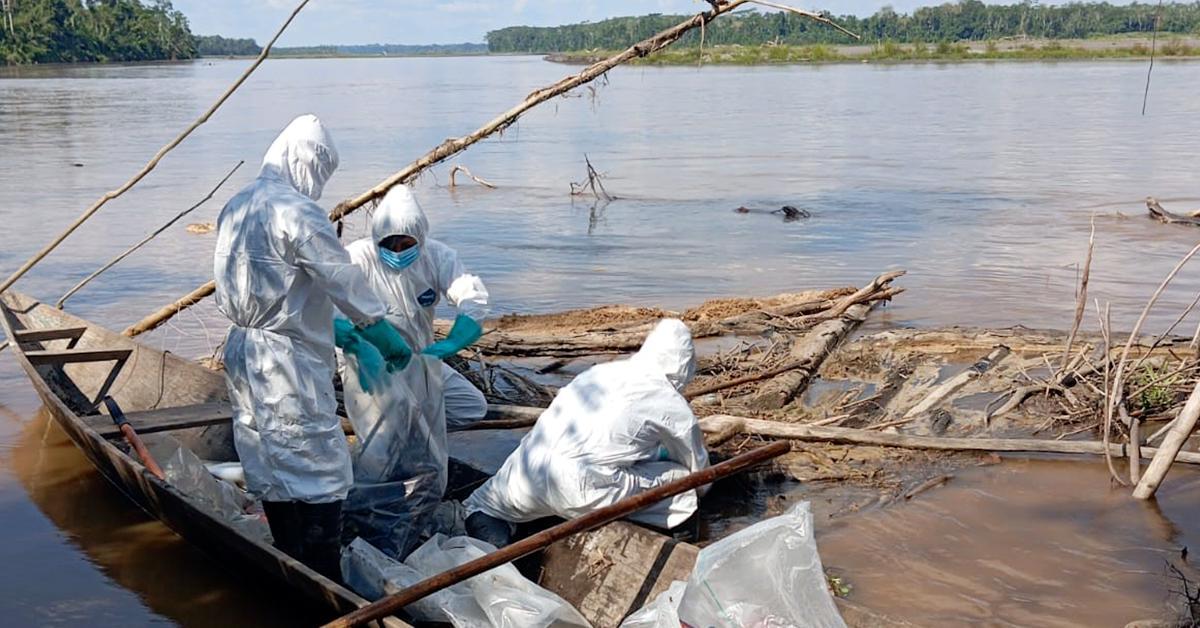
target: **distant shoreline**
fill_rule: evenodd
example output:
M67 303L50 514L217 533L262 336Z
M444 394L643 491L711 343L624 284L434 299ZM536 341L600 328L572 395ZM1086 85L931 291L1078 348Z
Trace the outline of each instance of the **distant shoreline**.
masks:
M1150 58L1152 38L1138 36L1064 40L1011 40L924 44L903 44L888 42L872 45L727 45L698 48L669 48L629 63L640 65L672 66L705 64L718 65L766 65L865 62L936 62L982 60L1076 60L1137 59ZM1155 43L1155 57L1165 59L1200 59L1200 37L1162 36ZM613 55L617 51L580 51L546 54L543 58L548 61L565 64L590 64Z

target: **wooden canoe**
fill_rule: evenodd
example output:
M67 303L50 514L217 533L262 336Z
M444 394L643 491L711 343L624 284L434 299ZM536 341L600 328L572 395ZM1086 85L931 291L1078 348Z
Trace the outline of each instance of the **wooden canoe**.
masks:
M364 598L324 577L271 546L242 535L213 512L150 473L132 454L107 414L102 414L96 402L107 393L117 401L136 430L149 442L159 433L168 433L203 459L218 461L236 461L226 385L221 374L166 352L159 351L13 291L0 296L1 326L12 343L11 349L51 416L102 475L141 508L223 564L252 567L318 604L328 615L313 618L315 624L368 604ZM409 625L391 617L384 625L405 626Z

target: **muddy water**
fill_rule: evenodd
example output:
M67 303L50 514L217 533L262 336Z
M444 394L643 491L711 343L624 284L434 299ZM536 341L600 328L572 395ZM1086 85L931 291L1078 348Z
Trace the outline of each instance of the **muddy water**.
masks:
M682 307L706 297L860 283L886 268L908 268L907 292L877 320L883 323L1067 326L1090 216L1096 215L1099 249L1093 270L1092 295L1113 302L1114 324L1127 327L1155 283L1196 240L1197 231L1142 220L1140 198L1151 193L1181 212L1200 206L1195 176L1198 63L1157 64L1147 117L1139 116L1145 64L1113 62L727 68L639 68L614 71L596 98L565 98L535 111L518 125L456 160L501 187L447 189L445 167L423 178L417 187L438 236L454 245L490 285L498 312L552 310L613 301ZM183 223L212 221L222 201L252 177L262 150L289 116L311 111L323 116L336 133L344 164L325 192L329 203L360 191L448 136L462 134L568 70L533 58L270 61L224 108L128 196L113 203L19 285L50 300L150 229L197 200L239 159L249 162L216 198ZM90 617L102 623L216 623L203 600L216 600L242 623L265 623L274 605L248 600L134 511L111 511L114 499L72 450L38 427L38 403L9 359L0 358L0 454L0 615L29 625ZM209 103L244 68L244 61L170 65L31 68L0 73L0 208L0 268L13 268L105 190L115 187ZM69 309L118 329L209 278L212 239L175 228L69 302ZM191 357L213 350L224 328L207 303L147 339L154 344ZM607 177L606 186L621 199L602 206L567 195L569 182L581 179L585 152ZM1200 275L1184 273L1148 326L1159 331L1200 288ZM772 208L785 203L812 210L813 219L785 224L770 216L732 214L736 206ZM1088 486L1105 482L1083 467L1065 474ZM1000 540L980 536L979 546L1000 546ZM354 219L348 234L362 233L361 219ZM1063 526L1083 525L1060 512Z
M911 501L886 509L829 523L824 532L818 522L818 540L824 564L852 584L850 599L873 610L922 625L1057 626L1120 626L1137 619L1169 617L1182 609L1181 598L1167 592L1180 586L1168 575L1168 563L1177 565L1194 581L1196 572L1182 559L1181 549L1200 547L1200 532L1195 523L1200 512L1195 496L1200 487L1200 472L1176 468L1155 505L1129 500L1127 490L1110 490L1104 465L1073 461L1011 458L1004 463L959 473L948 484L916 495Z

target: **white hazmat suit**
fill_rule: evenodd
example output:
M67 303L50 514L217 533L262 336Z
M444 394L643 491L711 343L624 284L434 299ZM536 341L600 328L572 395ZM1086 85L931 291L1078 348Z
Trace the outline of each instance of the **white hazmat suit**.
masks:
M332 323L335 305L358 326L370 325L384 317L385 308L339 241L324 211L314 202L338 164L337 153L326 130L315 116L305 115L290 123L267 150L259 176L225 205L218 218L214 266L217 308L232 322L224 352L226 376L232 400L235 445L245 472L247 488L265 501L321 504L345 499L352 482L349 449L338 418L332 381L335 362Z
M706 467L708 459L697 418L680 392L692 378L696 367L691 332L680 320L662 320L649 335L639 352L628 359L593 366L564 387L497 473L463 502L469 513L479 512L510 522L525 522L552 515L572 519ZM697 492L689 491L631 515L629 519L664 528L675 527L689 518L697 509Z
M347 247L353 262L362 269L372 288L388 307L388 319L402 330L417 353L435 341L433 325L436 306L444 296L459 313L481 323L488 313L488 292L479 277L468 273L454 249L428 236L428 220L410 189L403 185L392 188L373 212L372 236L355 241ZM446 424L452 428L483 418L487 410L486 398L466 378L447 365L441 363ZM420 248L419 257L405 270L395 270L381 262L378 244L392 235L404 235L416 239Z

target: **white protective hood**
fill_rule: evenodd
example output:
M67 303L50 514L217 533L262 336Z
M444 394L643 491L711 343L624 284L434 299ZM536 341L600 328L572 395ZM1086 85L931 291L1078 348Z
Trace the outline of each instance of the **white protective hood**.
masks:
M338 166L339 158L331 136L317 117L309 113L296 118L284 129L267 150L263 160L260 176L273 176L282 180L313 201L320 199L324 186Z
M392 188L385 196L373 213L372 222L372 238L376 246L389 236L398 235L410 236L416 239L419 245L425 246L430 224L411 190L407 185L399 185Z
M631 363L648 370L664 375L677 391L682 391L695 375L696 365L694 344L690 330L682 321L675 319L665 319L660 322L649 335L637 353L630 359Z

